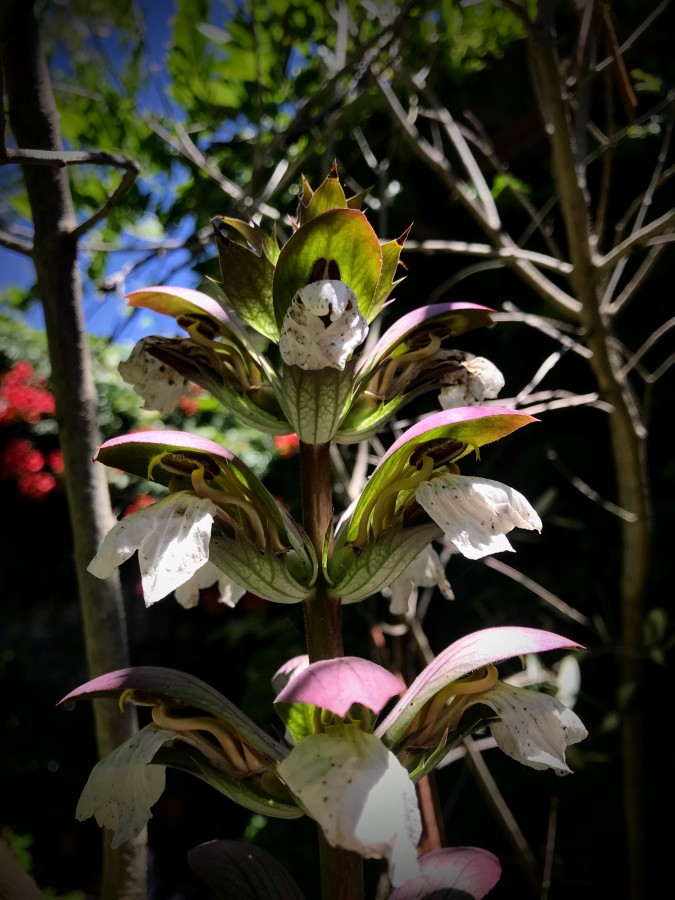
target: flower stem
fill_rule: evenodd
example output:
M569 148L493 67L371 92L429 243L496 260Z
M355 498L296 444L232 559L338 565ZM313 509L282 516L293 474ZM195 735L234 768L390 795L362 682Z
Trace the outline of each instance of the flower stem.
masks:
M329 596L321 568L321 561L325 545L329 557L333 546L332 520L333 512L332 485L329 443L307 444L300 442L301 481L303 525L314 547L320 566L315 596L304 604L307 646L310 662L344 656L340 599Z
M300 442L301 482L303 525L313 545L319 561L319 573L315 596L304 603L307 648L310 662L344 656L340 599L329 595L321 566L324 550L329 559L333 545L333 490L329 444L308 444ZM322 900L363 900L364 896L362 857L353 852L330 846L319 827L319 836Z

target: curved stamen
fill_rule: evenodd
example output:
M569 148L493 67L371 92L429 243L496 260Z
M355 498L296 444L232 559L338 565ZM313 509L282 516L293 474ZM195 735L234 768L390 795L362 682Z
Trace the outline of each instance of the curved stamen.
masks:
M360 519L358 532L356 538L352 543L356 546L363 547L367 542L367 531L370 518L372 511L378 500L378 495L374 495L370 500L365 507ZM408 465L408 459L401 459L391 477L393 480L398 479Z
M285 552L288 548L288 544L283 542L281 539L278 527L263 504L259 500L251 491L246 484L239 480L234 472L229 468L221 470L218 480L223 486L229 485L231 489L242 495L246 501L254 507L260 517L264 520L269 533L268 535L274 551L280 553Z
M422 724L432 723L436 720L448 701L456 696L483 693L493 687L498 679L498 670L494 665L488 664L485 668L485 675L479 678L452 682L439 691L433 698L423 714Z
M205 731L215 737L229 762L237 772L243 775L249 774L250 768L243 754L243 745L230 734L226 727L211 716L204 716L182 717L172 715L168 708L162 704L153 707L152 716L154 724L161 728L177 732L200 731Z
M436 335L432 333L429 336L429 341L426 346L404 353L397 357L391 359L384 369L378 388L379 396L387 396L391 391L398 372L403 364L407 366L409 363L426 359L434 355L441 347L441 339Z
M429 480L434 469L434 460L429 456L423 456L421 462L421 468L408 477L399 479L385 488L380 494L373 510L371 526L374 536L377 537L391 522L395 509L396 499L401 491L413 490L423 481Z
M264 550L267 542L264 529L259 515L253 504L244 498L209 487L204 478L204 466L198 466L191 472L191 478L194 489L198 496L208 498L218 505L230 505L239 508L242 512L251 528L255 538L255 542L259 549Z

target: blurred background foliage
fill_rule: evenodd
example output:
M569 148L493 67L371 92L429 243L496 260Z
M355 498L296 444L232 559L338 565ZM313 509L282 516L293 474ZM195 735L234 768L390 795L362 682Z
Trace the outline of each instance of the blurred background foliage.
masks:
M620 620L617 589L622 550L606 412L601 402L571 402L595 391L575 325L552 320L550 308L507 269L449 252L423 253L417 241L484 241L479 226L396 128L368 71L378 67L427 123L431 145L441 148L440 127L424 97L439 96L473 137L506 229L533 250L546 249L545 239L531 227L533 209L540 212L547 240L565 244L551 199L551 162L529 84L522 23L507 7L491 2L321 2L282 0L267 2L53 0L36 4L67 148L119 153L140 163L141 175L123 199L80 245L103 438L161 424L117 374L117 365L143 333L174 333L174 325L125 308L124 293L150 284L178 283L208 290L207 277L220 277L210 221L215 215L254 217L286 239L303 175L316 187L336 160L348 194L371 188L364 208L381 239L392 239L413 224L403 280L388 320L424 302L470 299L506 313L494 328L460 337L457 347L492 359L506 375L503 398L518 398L535 379L542 398L538 424L485 451L482 460L462 469L510 483L535 503L544 521L543 535L516 538L517 554L493 563L453 557L447 569L457 600L426 594L424 628L433 652L475 628L508 623L550 628L584 644L577 709L591 736L568 754L575 774L561 782L489 752L485 758L532 851L548 868L551 883L536 893L464 759L438 772L438 795L448 843L486 847L499 855L505 872L491 897L626 897L619 724L628 698L619 689ZM42 887L62 896L96 896L100 847L96 824L74 822L74 805L96 757L89 708L55 709L55 702L86 678L66 506L59 482L58 432L49 399L49 367L31 271L4 244L0 333L0 492L5 512L2 563L0 827ZM213 684L263 725L272 727L270 676L284 660L303 651L302 610L246 597L235 610L220 607L206 591L198 608L185 612L169 599L145 611L133 559L123 571L133 663L182 668ZM649 823L661 822L662 799L673 790L672 753L663 729L663 689L672 665L673 630L671 529L675 475L669 432L674 379L667 327L641 356L639 394L649 425L649 469L654 501L653 552L642 642L647 674L639 698L649 727L644 785ZM618 75L607 78L602 111L613 118L613 170L605 220L621 223L633 198L645 191L661 153L664 190L653 197L653 216L672 206L672 153L665 138L672 123L674 74L672 7L629 0L611 9L619 41L634 35L653 7L663 14L623 52L638 106L632 118L622 109ZM267 821L237 808L175 771L149 825L153 900L210 897L186 865L185 852L203 840L244 835L274 853L304 885L316 884L315 834L311 823ZM298 501L294 449L253 433L196 390L161 425L202 433L241 455L292 508ZM672 320L673 253L665 252L652 270L647 289L622 315L620 336L628 356ZM393 661L409 652L383 597L345 609L346 652L370 656L382 633ZM1 167L0 230L18 243L33 227L18 166ZM117 170L91 165L69 170L79 221L99 209L119 181ZM112 471L109 484L119 516L145 501L152 489ZM583 4L562 2L556 10L561 54L572 53ZM419 93L388 64L393 56L423 79L430 94ZM668 829L649 826L654 868L667 850ZM601 168L588 167L592 193L603 191ZM415 406L415 416L434 407L431 397ZM348 468L355 450L344 448Z

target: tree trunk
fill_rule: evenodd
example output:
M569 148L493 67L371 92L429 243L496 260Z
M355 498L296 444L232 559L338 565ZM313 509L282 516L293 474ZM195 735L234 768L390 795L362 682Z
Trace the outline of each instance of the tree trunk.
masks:
M113 521L105 470L91 462L100 442L97 420L97 401L83 319L81 280L77 257L77 241L71 233L76 224L66 168L24 164L23 171L34 224L33 256L45 317L60 444L65 462L65 483L73 537L75 571L78 584L89 673L91 677L129 664L125 619L119 578L100 580L87 573L88 564ZM62 151L58 114L33 10L19 1L13 4L6 19L0 55L9 103L10 123L18 146L24 149ZM146 835L116 851L109 850L109 834L104 842L104 861L101 892L102 900L144 900L146 896ZM94 712L98 755L104 756L135 733L137 724L133 709L121 715L113 702L95 701Z

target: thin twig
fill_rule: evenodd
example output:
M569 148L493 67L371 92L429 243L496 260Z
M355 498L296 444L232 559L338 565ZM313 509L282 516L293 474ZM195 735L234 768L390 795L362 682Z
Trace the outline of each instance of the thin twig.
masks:
M647 17L642 23L618 48L619 52L623 55L647 29L651 26L658 16L662 14L670 4L671 0L663 0ZM604 59L595 66L595 70L597 73L614 62L614 56L610 55Z
M4 231L0 231L0 244L8 249L18 252L30 257L33 253L33 243L13 236Z
M76 240L92 228L107 215L112 207L116 206L135 181L141 170L135 161L121 156L98 151L94 152L72 151L58 151L6 148L4 154L0 155L0 166L10 164L51 166L60 168L75 165L89 164L109 166L125 170L122 180L100 209L89 218L72 229L71 236Z
M629 255L636 247L646 244L654 237L669 231L675 224L675 209L671 209L650 223L637 230L607 253L597 260L597 268L599 272L604 272L612 268L625 257Z
M636 365L639 361L657 342L662 337L675 326L675 316L664 323L652 333L649 337L624 365L621 370L620 377L625 377Z
M586 346L563 333L564 323L534 314L524 312L510 302L504 302L503 311L491 314L495 322L520 322L538 330L553 338L563 346L571 350L586 359L590 359L592 353Z
M417 252L422 254L445 253L487 257L503 260L507 263L520 260L532 262L541 267L566 275L572 271L571 264L539 252L526 250L516 246L502 247L472 242L441 240L427 240L421 241L407 240L405 246L405 252Z
M608 307L608 311L610 315L617 315L633 298L639 291L651 275L655 266L660 259L663 252L666 248L666 243L651 247L648 254L641 263L638 269L629 281L614 300Z
M659 154L646 191L640 205L631 234L627 240L639 233L661 179L665 165L668 149L671 142L673 131L673 117L671 114ZM626 265L627 259L624 255L618 262L610 278L601 303L601 309L606 309L611 303L615 289Z
M627 510L623 509L616 504L603 498L598 492L580 478L572 473L570 469L563 463L561 462L557 453L554 449L550 448L546 454L548 459L552 461L557 471L561 474L582 494L608 512L627 522L636 522L638 518L636 514Z
M484 565L510 578L523 586L551 606L560 616L573 621L587 628L592 628L593 623L588 617L571 606L534 580L513 568L495 557L485 557L482 561Z

